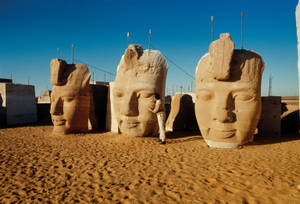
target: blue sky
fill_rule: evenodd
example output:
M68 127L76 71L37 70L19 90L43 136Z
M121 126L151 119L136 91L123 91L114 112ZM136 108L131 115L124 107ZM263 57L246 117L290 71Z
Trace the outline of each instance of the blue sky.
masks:
M50 82L50 60L58 57L57 48L61 49L61 57L71 63L71 44L75 43L75 58L111 72L115 72L121 57L127 47L126 33L130 31L130 42L139 44L148 49L148 30L152 29L152 45L194 77L196 67L199 60L207 51L211 40L210 25L210 17L214 15L214 39L218 38L220 33L230 32L237 49L241 47L241 29L240 12L244 11L244 48L254 50L261 54L266 64L262 85L262 95L268 95L268 79L271 72L273 77L273 95L281 95L285 96L298 95L297 48L297 41L295 19L295 8L298 0L212 0L208 1L174 0L80 0L0 0L0 78L10 78L11 72L15 83L27 83L29 77L30 83L35 85L36 95L40 95L43 90L52 88ZM169 92L179 90L177 86L183 86L186 91L191 84L195 85L193 79L182 72L168 60L169 68L167 79L167 88ZM89 66L91 72L95 72L95 80L100 81L104 80L104 73ZM106 75L106 80L113 81L114 77Z

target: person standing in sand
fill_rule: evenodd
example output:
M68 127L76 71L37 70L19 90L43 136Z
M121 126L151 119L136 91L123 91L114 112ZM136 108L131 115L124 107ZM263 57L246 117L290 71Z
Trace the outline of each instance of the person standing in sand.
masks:
M166 137L165 134L165 116L164 107L160 99L160 95L157 93L156 92L153 96L153 102L156 103L152 105L154 105L154 109L148 108L148 110L156 114L158 122L159 128L159 134L160 132L159 139L161 144L166 144L165 137Z

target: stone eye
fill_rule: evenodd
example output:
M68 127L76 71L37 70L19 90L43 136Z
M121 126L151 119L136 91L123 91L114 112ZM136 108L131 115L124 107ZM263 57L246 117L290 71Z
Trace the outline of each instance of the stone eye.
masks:
M197 93L197 97L196 95L197 99L199 99L205 101L211 100L213 97L213 93L207 90L201 90Z
M75 97L67 96L62 99L67 102L71 102L74 98Z
M122 92L118 91L116 91L114 95L115 95L116 98L122 98L124 94Z
M151 92L139 92L137 95L138 98L149 98L153 96L153 93Z
M247 102L248 101L252 101L250 100L254 99L254 96L246 93L241 93L239 94L238 94L234 96L235 100Z

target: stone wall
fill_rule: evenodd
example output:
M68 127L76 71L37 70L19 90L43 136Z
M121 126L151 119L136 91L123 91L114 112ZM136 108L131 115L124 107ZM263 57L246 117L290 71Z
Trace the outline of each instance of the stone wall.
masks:
M281 115L282 111L281 106L281 97L279 96L264 96L266 97L262 97L262 111L260 120L258 126L258 131L260 135L267 136L281 136Z
M1 83L0 91L2 103L1 112L6 112L6 125L12 125L37 122L37 108L35 98L35 93L34 86L30 85L26 85L9 83Z

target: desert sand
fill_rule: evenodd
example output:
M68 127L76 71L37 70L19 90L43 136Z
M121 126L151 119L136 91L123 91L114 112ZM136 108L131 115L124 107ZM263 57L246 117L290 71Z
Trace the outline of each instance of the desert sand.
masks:
M109 133L74 134L65 136L51 136L52 126L29 126L0 129L0 203L22 202L27 203L136 203L300 203L300 136L286 135L280 138L264 137L257 137L254 143L239 149L217 149L207 147L202 137L195 133L183 132L167 134L167 145L160 145L155 137L134 137Z

